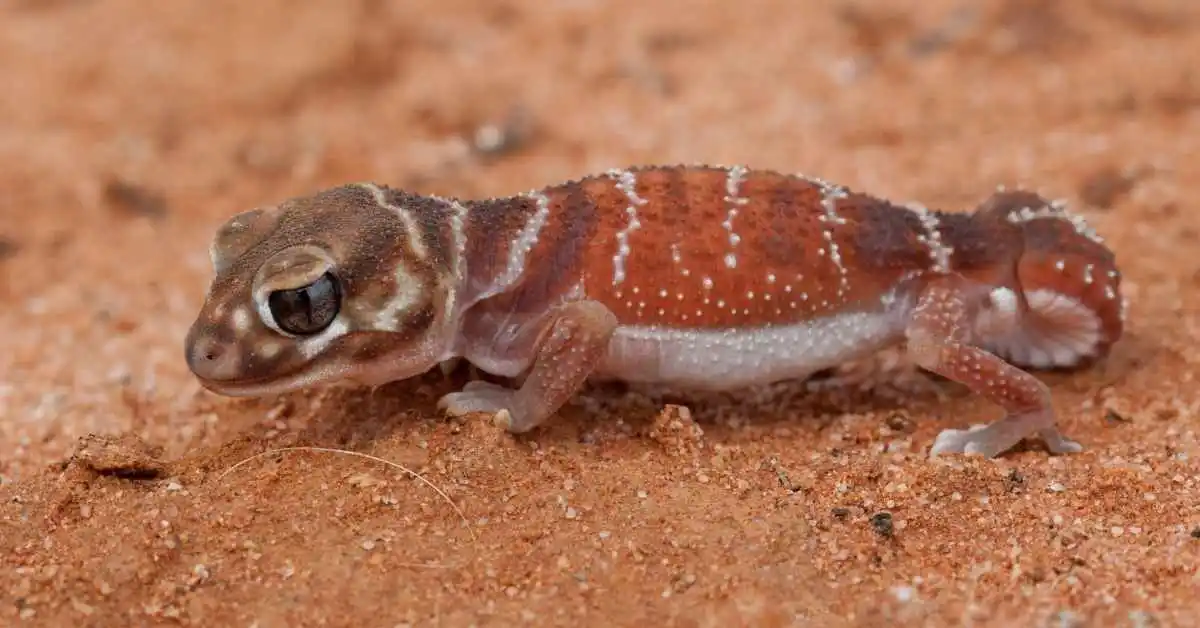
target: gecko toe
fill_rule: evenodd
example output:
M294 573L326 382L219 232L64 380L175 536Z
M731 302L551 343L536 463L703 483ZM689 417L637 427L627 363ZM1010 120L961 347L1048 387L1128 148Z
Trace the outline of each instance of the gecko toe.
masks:
M492 418L493 425L507 431L512 431L512 424L513 426L512 416L509 410L505 409L501 409L495 413Z
M980 455L993 458L995 446L988 434L981 433L989 427L985 424L976 424L965 430L947 429L939 433L930 451L930 456L936 456L947 454Z
M1084 448L1082 444L1065 436L1055 429L1042 431L1041 436L1049 451L1054 454L1072 454L1082 452Z
M453 416L460 416L477 412L492 414L508 409L512 402L515 391L488 382L474 381L467 384L461 391L447 394L440 398L438 402L438 408Z
M527 413L522 413L516 398L517 391L484 381L476 381L467 383L461 391L447 394L439 400L438 407L451 416L462 416L475 413L489 414L493 425L514 434L528 432L540 423L529 419Z

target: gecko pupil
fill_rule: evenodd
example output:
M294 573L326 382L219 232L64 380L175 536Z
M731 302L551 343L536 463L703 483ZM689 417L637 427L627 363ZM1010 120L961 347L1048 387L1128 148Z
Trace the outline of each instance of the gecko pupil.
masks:
M268 296L268 303L271 313L280 329L288 333L298 335L311 335L322 331L332 323L339 311L341 298L339 285L335 278L328 271L311 284L299 288L275 291Z

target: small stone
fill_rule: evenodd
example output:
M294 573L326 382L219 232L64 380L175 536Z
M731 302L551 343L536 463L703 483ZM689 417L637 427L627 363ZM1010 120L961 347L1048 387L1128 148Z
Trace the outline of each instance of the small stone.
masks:
M179 482L175 481L171 481L166 485L166 490L172 492L177 492L182 490L183 486Z
M386 481L378 479L371 475L366 473L357 473L357 474L350 476L347 481L350 485L356 488L368 488L378 486L385 485Z
M1065 491L1065 486L1059 482L1051 482L1047 487L1049 491L1053 492L1058 493Z
M906 603L911 601L915 596L915 590L909 586L897 586L892 588L893 595L899 602Z
M884 537L890 537L894 532L894 528L893 519L891 513L885 512L880 512L873 515L870 519L871 527L880 535Z
M1110 533L1115 537L1119 537L1123 535L1125 531L1123 527L1119 526L1111 526Z
M573 519L577 518L578 514L577 510L571 506L566 509L565 515L567 519Z
M75 611L85 616L89 616L93 614L95 609L90 605L82 601L73 598L71 601L72 606Z
M370 551L374 549L376 545L375 541L371 539L365 539L361 545L362 549L366 551Z
M1193 528L1191 532L1191 537L1196 539L1200 539L1200 526L1196 526L1198 527Z

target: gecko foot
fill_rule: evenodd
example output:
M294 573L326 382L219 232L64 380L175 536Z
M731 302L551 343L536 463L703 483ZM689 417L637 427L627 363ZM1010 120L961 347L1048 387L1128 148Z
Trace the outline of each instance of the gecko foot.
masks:
M1030 430L1031 425L1043 424L1047 421L1043 416L1031 415L1018 418L1009 418L990 424L976 424L965 430L947 429L939 433L930 451L930 456L949 454L981 455L986 458L993 458L1011 448L1032 431L1036 431L1046 444L1050 452L1054 454L1078 453L1083 449L1082 445L1066 437L1054 427Z
M481 380L476 380L467 383L461 391L444 395L438 402L438 407L452 416L461 416L477 412L491 414L494 425L514 434L528 432L540 424L526 408L520 405L519 391Z
M439 399L438 408L453 416L461 416L473 413L485 413L493 415L493 423L511 431L513 406L516 391L496 384L480 380L467 383L461 391L447 394Z

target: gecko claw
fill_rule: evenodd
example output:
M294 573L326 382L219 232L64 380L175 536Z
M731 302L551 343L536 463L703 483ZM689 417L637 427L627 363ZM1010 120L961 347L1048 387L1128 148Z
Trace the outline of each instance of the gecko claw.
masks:
M497 427L511 432L513 423L511 413L506 409L501 409L495 413L492 418L493 425Z

